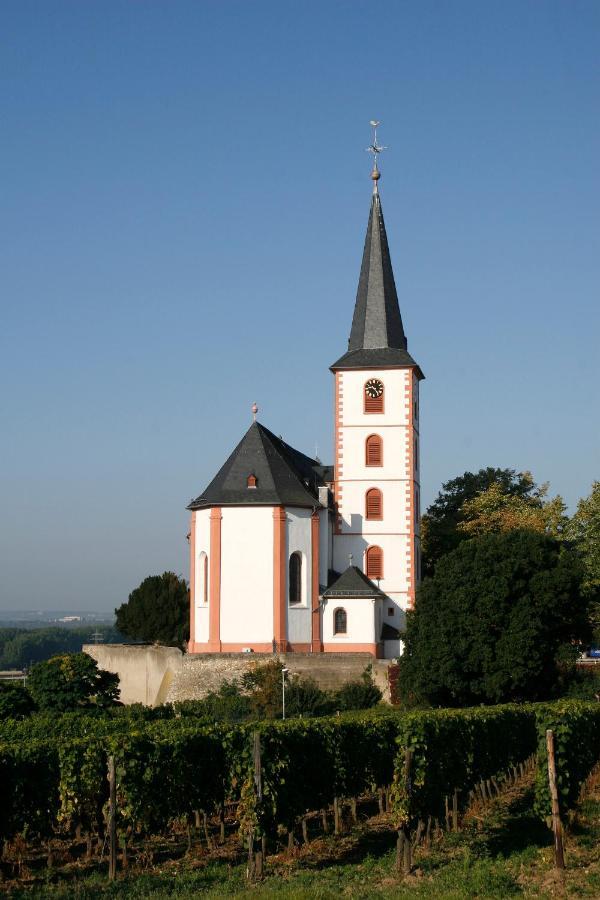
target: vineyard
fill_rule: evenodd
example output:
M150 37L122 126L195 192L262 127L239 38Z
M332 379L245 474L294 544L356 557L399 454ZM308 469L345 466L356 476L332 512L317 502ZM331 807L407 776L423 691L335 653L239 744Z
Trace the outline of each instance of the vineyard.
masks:
M198 723L191 715L152 721L131 717L97 718L80 714L57 717L55 723L3 723L0 727L0 835L4 843L3 866L16 866L25 846L51 848L54 842L85 841L89 859L109 860L111 839L125 861L145 852L157 835L177 834L189 843L201 838L208 848L234 828L247 855L249 876L261 878L267 853L273 853L319 832L339 833L344 808L355 820L357 804L369 798L388 812L398 835L398 868L410 872L410 848L442 828L456 829L459 817L473 802L496 796L505 786L536 766L534 808L539 820L549 822L553 810L548 779L547 730L554 731L559 815L565 822L600 754L600 705L578 701L563 701L549 704L511 705L459 710L365 712L308 720L296 719L236 726L217 726Z

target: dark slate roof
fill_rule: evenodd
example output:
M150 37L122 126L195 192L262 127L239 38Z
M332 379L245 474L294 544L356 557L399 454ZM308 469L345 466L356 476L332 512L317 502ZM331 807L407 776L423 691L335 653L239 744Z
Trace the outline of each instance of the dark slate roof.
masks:
M425 377L416 362L406 350L391 348L380 348L378 349L361 349L347 352L331 366L332 370L341 369L364 368L374 369L379 368L399 368L414 367L420 380Z
M334 480L334 466L330 465L318 464L314 466L314 470L321 479L323 483L332 483Z
M193 510L218 505L281 505L305 507L319 507L318 487L324 483L319 470L328 468L291 447L258 422L254 422L228 459L208 486L187 508ZM248 475L254 475L257 480L257 488L247 488Z
M386 622L382 625L381 636L381 640L396 640L400 638L400 632L398 629Z
M324 591L323 596L325 599L329 599L345 597L385 598L386 594L377 587L364 573L354 566L349 566L339 578Z
M416 363L407 351L407 342L403 327L395 284L385 226L379 194L375 192L372 199L353 318L347 353L331 366L332 369L346 368L397 367L415 366L418 370L419 377L423 377Z

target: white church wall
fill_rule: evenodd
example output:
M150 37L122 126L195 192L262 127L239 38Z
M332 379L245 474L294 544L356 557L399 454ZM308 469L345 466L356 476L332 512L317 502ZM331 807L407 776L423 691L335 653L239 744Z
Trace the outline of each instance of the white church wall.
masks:
M382 591L391 596L397 595L401 597L408 589L409 559L408 554L410 545L408 536L388 535L379 534L371 542L361 535L336 535L334 546L334 568L339 572L343 572L350 563L348 555L352 554L352 564L358 567L361 571L365 572L365 562L364 557L367 547L374 544L381 547L383 551L383 572L384 576L380 581L379 585Z
M344 482L341 524L341 530L343 534L359 532L370 535L385 533L401 534L407 531L406 517L408 506L407 501L406 482L397 480L393 481L378 480L375 476L368 480L350 481ZM367 520L365 510L367 490L374 487L381 491L383 498L383 520Z
M343 425L365 425L365 417L373 428L378 424L389 422L391 414L394 424L408 424L408 411L405 407L405 389L409 382L410 370L406 369L392 369L383 371L375 369L373 370L346 370L340 372L343 392ZM384 414L369 414L367 418L364 413L364 383L371 378L380 379L384 385Z
M328 510L322 508L319 512L319 581L321 585L327 585L328 574L328 570L333 567L332 560L333 553L332 530L332 521Z
M287 539L287 562L294 551L302 554L302 604L291 606L287 603L287 639L293 644L306 644L311 642L312 591L311 574L312 568L311 523L312 510L287 507L286 511ZM286 601L289 593L289 570L286 562Z
M192 639L198 642L208 642L209 626L209 613L208 602L204 603L203 590L203 576L200 563L201 556L204 552L210 561L210 523L209 519L210 509L196 510L195 519L195 558L194 562L195 568L195 576L194 580L195 590L195 634ZM208 565L209 576L208 581L210 582L210 565ZM207 591L210 592L210 583Z
M350 645L364 644L373 645L379 640L376 634L379 601L375 601L371 599L353 597L351 598L329 599L324 602L322 621L323 633L323 642L342 652ZM345 634L334 634L334 615L337 608L342 608L346 611L347 621L347 630Z
M352 473L352 477L361 478L367 480L374 477L406 479L406 433L407 425L370 425L370 418L377 418L381 420L381 416L363 416L360 426L352 425L344 432L344 470ZM383 466L366 466L366 455L365 450L366 438L375 433L382 439L383 447ZM346 395L344 390L344 405ZM367 418L367 424L363 424Z
M406 631L406 610L408 603L408 593L403 593L395 592L391 594L388 594L388 598L382 602L382 623L386 623L395 628L400 632ZM390 616L389 610L393 610Z
M221 642L226 643L246 644L255 643L271 643L274 634L273 617L273 507L222 507L221 544Z

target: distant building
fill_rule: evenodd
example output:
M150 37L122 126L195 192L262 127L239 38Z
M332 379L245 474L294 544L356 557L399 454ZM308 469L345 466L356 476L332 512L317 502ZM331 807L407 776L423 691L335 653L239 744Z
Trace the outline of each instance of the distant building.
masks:
M413 605L420 567L419 506L419 384L424 375L408 351L399 307L378 187L379 172L375 163L372 175L374 186L348 349L331 367L334 377L334 465L325 465L293 448L256 420L256 405L252 425L206 489L190 505L190 652L367 652L384 659L398 656L406 609Z

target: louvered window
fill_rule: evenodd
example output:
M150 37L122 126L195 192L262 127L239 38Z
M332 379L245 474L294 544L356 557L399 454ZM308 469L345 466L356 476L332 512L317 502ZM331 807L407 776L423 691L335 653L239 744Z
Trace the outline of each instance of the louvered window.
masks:
M370 397L365 395L364 404L364 409L365 413L383 413L384 409L384 396L383 393L377 397Z
M289 601L290 605L296 605L302 602L301 584L302 564L301 553L294 552L290 557L289 562Z
M381 548L377 546L371 546L366 552L366 573L369 578L373 580L383 579L383 552Z
M370 520L374 519L380 521L383 517L383 500L382 493L379 489L373 488L368 490L366 496L366 519Z
M347 615L345 610L341 608L337 608L334 613L334 634L347 634Z
M382 438L378 435L370 435L366 440L366 466L375 466L379 467L383 465L383 443Z

